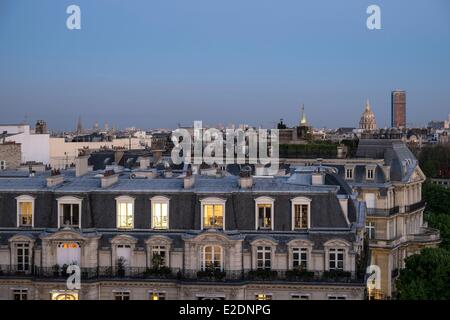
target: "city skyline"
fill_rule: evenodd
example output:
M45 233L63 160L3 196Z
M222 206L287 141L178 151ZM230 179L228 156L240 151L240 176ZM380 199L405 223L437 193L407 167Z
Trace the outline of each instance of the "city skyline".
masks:
M52 130L73 130L80 115L86 128L98 121L101 127L107 122L120 128L135 126L141 128L175 128L178 123L189 126L196 119L212 124L246 123L272 128L281 117L290 126L297 124L300 107L304 103L309 122L315 127L357 127L366 99L369 99L379 127L390 127L390 93L398 88L407 92L407 121L409 125L421 126L432 120L445 119L449 113L450 99L447 89L450 83L450 43L441 40L450 38L449 4L442 0L426 4L417 1L374 1L381 8L382 30L367 30L366 25L368 1L350 1L343 3L324 1L314 4L301 4L288 0L284 6L272 6L270 1L213 4L203 1L190 2L134 1L132 7L118 1L76 1L82 12L82 30L67 30L65 23L67 18L66 9L71 2L46 0L36 3L29 1L3 1L0 5L0 38L6 40L0 42L0 104L3 112L2 122L17 123L27 118L31 125L38 119L44 119Z

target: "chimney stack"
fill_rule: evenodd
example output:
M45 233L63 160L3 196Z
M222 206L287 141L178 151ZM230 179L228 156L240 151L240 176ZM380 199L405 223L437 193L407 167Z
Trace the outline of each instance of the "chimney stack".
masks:
M251 189L253 185L253 179L251 173L251 168L247 166L243 168L242 168L240 173L239 176L239 185L241 189Z
M85 155L84 152L79 154L75 161L76 177L79 177L84 175L88 173L89 169L88 164L89 155Z
M188 168L187 172L186 170L186 175L184 178L184 189L188 189L192 188L195 184L195 177L192 173L192 169L190 168Z
M325 174L321 172L320 173L320 168L319 170L312 173L312 185L323 185L324 183Z
M143 170L148 169L150 165L150 158L146 157L141 157L140 160L140 169Z
M64 179L64 176L60 174L60 170L58 169L56 169L51 171L51 176L46 178L46 181L47 187L53 187L63 183Z
M112 170L108 171L105 171L104 175L101 178L101 188L107 188L114 184L118 181L118 174L114 174L116 173Z

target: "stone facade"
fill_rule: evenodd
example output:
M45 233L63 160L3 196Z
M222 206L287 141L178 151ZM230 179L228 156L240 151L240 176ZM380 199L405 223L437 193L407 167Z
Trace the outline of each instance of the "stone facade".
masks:
M17 143L6 142L0 144L0 170L10 170L19 169L21 162L21 145Z

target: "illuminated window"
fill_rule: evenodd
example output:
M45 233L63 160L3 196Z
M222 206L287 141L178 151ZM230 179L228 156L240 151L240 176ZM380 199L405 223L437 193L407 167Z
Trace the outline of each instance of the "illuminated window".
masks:
M343 270L344 268L344 249L338 248L333 248L329 250L329 270Z
M219 246L206 246L203 248L202 255L202 264L201 268L202 270L213 269L218 270L222 270L222 248Z
M261 294L256 294L255 299L258 300L272 300L272 296L273 295L269 294L259 293Z
M271 256L272 248L269 246L258 246L257 249L256 253L257 257L256 256L257 264L256 266L258 270L259 269L270 270L271 268Z
M116 291L118 292L114 292L114 300L130 300L130 292L128 291Z
M294 216L295 214L294 221L294 228L297 229L304 229L308 228L308 220L309 204L294 204Z
M149 292L149 300L166 300L166 293L164 292Z
M134 199L130 197L123 196L121 197L116 198L117 214L117 228L124 229L132 229L134 226Z
M153 202L152 200L152 228L157 229L168 229L168 214L169 216L168 207L168 203L162 202Z
M307 268L308 260L308 252L307 248L294 248L292 249L293 257L293 268L298 268L304 270L308 269Z
M203 207L203 227L206 228L212 228L223 229L223 220L224 206L221 204L205 204Z
M33 223L34 199L33 197L25 195L21 195L23 196L16 197L17 203L17 226L20 227L33 227Z
M13 292L13 300L28 300L28 289L14 289Z
M78 300L78 294L77 292L65 291L54 291L56 292L51 292L51 300Z
M259 204L257 205L258 209L258 225L259 229L270 229L272 226L272 205L270 204Z
M18 243L17 242L16 247L16 248L17 270L20 271L25 272L30 270L30 248L28 243Z

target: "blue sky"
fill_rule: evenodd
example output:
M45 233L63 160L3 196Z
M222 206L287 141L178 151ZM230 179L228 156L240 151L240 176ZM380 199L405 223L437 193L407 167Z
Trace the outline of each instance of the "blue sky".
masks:
M407 91L407 122L415 125L426 124L429 120L445 118L450 111L450 0L402 0L392 1L378 0L312 1L284 0L41 0L0 0L0 100L1 122L20 122L26 117L32 123L37 119L45 119L51 129L73 129L80 114L85 127L91 127L95 121L121 127L134 125L145 128L174 127L179 123L187 125L198 119L210 124L248 123L270 127L282 117L290 126L298 122L300 105L304 102L309 120L316 127L356 126L367 97L371 102L380 127L388 126L390 122L390 91L399 88ZM374 3L381 7L382 30L371 31L366 28L366 7ZM66 7L71 4L80 5L82 30L69 31L66 27Z

